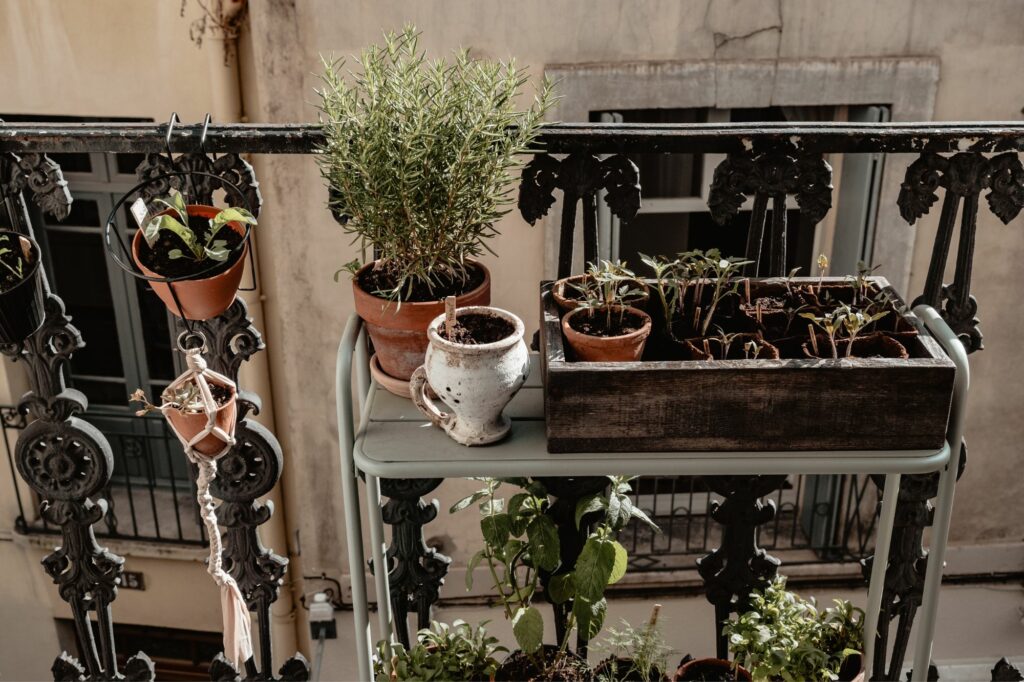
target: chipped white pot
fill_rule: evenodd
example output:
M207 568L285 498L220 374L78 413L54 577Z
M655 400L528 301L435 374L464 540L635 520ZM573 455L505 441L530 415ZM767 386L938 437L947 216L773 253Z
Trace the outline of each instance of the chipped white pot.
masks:
M463 445L480 445L494 442L504 437L510 429L511 421L502 411L523 384L529 371L529 353L523 339L524 325L518 317L504 310L487 306L471 306L457 309L458 316L474 313L503 318L515 327L511 335L493 343L474 345L454 343L439 337L438 330L446 318L443 314L433 319L427 330L429 341L424 364L415 370L410 381L410 393L415 404L435 425L445 430L452 439ZM428 383L451 412L442 412L427 396Z

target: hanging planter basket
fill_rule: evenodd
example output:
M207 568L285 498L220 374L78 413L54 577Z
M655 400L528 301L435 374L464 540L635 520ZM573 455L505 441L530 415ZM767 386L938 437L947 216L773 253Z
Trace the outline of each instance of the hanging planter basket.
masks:
M107 219L104 233L106 247L112 259L121 269L135 277L147 281L172 314L185 320L200 321L216 317L226 311L233 301L237 292L255 289L255 271L249 242L252 225L239 222L228 222L223 229L230 229L237 236L224 261L210 260L210 264L191 272L169 275L159 272L161 267L168 268L159 251L147 244L141 228L135 231L129 248L116 224L117 217L127 203L147 187L173 178L186 179L205 177L214 179L224 186L230 196L238 197L243 207L251 213L252 207L239 187L214 174L200 171L186 171L159 174L135 186L115 203ZM190 226L194 218L199 225L217 216L222 210L212 206L190 203L186 208ZM247 255L253 272L253 287L239 289ZM156 216L174 213L169 209L152 214ZM167 248L159 242L155 246Z
M31 238L16 232L7 230L0 230L0 248L20 249L25 262L28 266L21 279L7 290L0 293L0 343L18 345L40 328L44 320L44 295L41 278L40 259L41 253L37 243Z

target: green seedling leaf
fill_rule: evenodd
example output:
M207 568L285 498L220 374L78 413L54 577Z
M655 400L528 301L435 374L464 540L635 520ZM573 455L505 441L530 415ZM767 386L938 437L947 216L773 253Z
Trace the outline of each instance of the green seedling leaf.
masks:
M509 538L510 533L509 518L506 513L497 513L486 516L481 519L481 529L486 542L493 547L503 547Z
M148 223L143 233L148 245L152 248L158 239L160 231L170 231L180 239L197 260L201 259L203 252L191 230L169 214L165 214L156 217Z
M467 508L487 495L486 491L477 491L472 494L457 501L450 509L450 513L455 513Z
M580 528L583 517L589 513L604 510L607 504L607 500L600 494L594 494L580 500L577 504L575 515L576 528Z
M533 560L541 568L548 571L553 571L558 567L560 560L560 548L558 532L554 523L548 516L540 515L534 517L527 526L526 531Z
M587 640L593 640L601 632L607 610L607 601L603 598L593 602L577 596L573 603L573 613L575 617L579 633Z
M520 607L513 616L512 622L514 635L517 643L524 653L531 654L539 650L542 644L544 628L543 619L539 610L534 607Z
M608 584L613 584L618 582L626 574L628 565L628 555L626 550L618 541L613 541L612 544L614 551L614 559L611 571L608 580Z
M184 252L180 249L171 249L168 253L168 257L173 260L179 259L185 256Z
M616 552L613 541L595 536L591 536L587 540L578 558L575 570L577 595L592 602L596 602L602 598L615 564Z
M473 575L476 568L485 557L485 550L480 550L473 555L467 565L466 578L466 587L467 591L472 590L473 582Z
M547 589L547 593L551 600L556 604L564 603L571 599L575 596L575 588L574 575L572 572L554 576L550 579Z

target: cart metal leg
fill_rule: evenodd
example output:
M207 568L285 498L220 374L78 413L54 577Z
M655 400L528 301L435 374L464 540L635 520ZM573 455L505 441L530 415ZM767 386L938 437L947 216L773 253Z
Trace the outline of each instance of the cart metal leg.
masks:
M901 476L900 474L888 474L885 478L882 504L870 581L864 631L865 637L864 668L869 676L872 669L876 643L874 633L877 632L886 573L892 537Z
M389 641L394 641L395 633L391 608L388 564L386 556L386 543L382 519L380 483L378 478L367 474L365 478L367 493L367 504L370 521L370 527L373 567L381 638Z

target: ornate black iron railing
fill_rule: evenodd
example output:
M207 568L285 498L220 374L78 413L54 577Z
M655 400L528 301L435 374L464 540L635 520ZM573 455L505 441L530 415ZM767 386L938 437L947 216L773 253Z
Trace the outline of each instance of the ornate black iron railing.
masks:
M532 223L554 206L556 192L564 193L558 274L570 273L577 214L582 212L584 260L593 260L598 253L595 213L601 190L610 209L626 223L640 207L642 177L624 153L725 153L715 172L708 203L713 217L721 222L735 215L746 197L754 201L746 253L761 274L780 274L786 251L786 199L796 198L803 221L818 222L832 206L831 172L822 154L897 152L917 154L902 179L897 209L911 223L944 197L925 290L918 299L940 310L971 352L982 348L976 304L970 292L977 215L983 194L990 211L1007 223L1024 208L1024 169L1017 154L1024 148L1024 123L889 123L885 124L559 124L546 127L523 174L519 203L523 216ZM122 560L97 546L92 527L103 520L106 503L91 498L102 494L115 471L108 439L78 416L85 410L84 396L64 386L62 366L83 341L55 295L49 293L45 326L19 347L3 349L7 355L27 361L32 389L18 407L36 418L19 439L14 458L21 474L42 500L42 516L61 529L64 545L43 562L73 610L81 644L77 660L61 655L54 664L55 677L109 678L118 674L111 625L111 609ZM248 679L270 679L273 669L268 612L286 568L286 561L261 545L257 533L272 511L255 500L270 490L280 475L281 454L273 435L246 417L260 404L251 394L243 402L238 445L220 467L227 474L216 486L225 537L225 559L259 621L259 666L251 660L240 673ZM165 163L161 153L170 151L168 126L151 124L21 124L0 126L0 193L20 230L31 233L23 190L43 209L59 217L66 214L71 198L57 166L43 155L47 152L148 153L138 175L145 178ZM780 563L757 544L761 529L778 516L774 503L763 498L782 484L782 477L708 477L705 482L723 501L710 507L710 516L724 528L723 544L700 561L700 571L718 620L742 607L749 590L776 574ZM877 656L874 677L894 680L899 674L922 589L923 532L930 522L929 499L935 496L936 476L912 476L901 487L897 525L890 554L882 622L876 637L887 657ZM228 125L177 125L171 141L184 166L218 174L229 182L257 187L251 169L237 153L314 154L324 139L317 125ZM383 486L391 507L421 510L421 514L394 516L395 540L389 554L396 612L415 611L423 623L447 571L447 559L423 545L422 526L435 518L421 499L442 482L435 480L412 485L394 480ZM216 339L214 367L236 378L239 364L263 347L241 300L224 315L203 325L208 337ZM548 482L558 499L552 510L573 509L575 500L601 482L586 478ZM122 672L132 679L152 679L152 667L142 653L128 661ZM304 679L309 670L297 655L277 673L284 679ZM955 233L958 239L953 282L944 285L943 277ZM236 673L222 659L210 670L216 679L231 679ZM575 529L562 518L563 538L570 545ZM89 625L89 612L97 614L99 637ZM51 476L53 471L74 472L74 476ZM52 460L62 466L50 470L43 464Z

